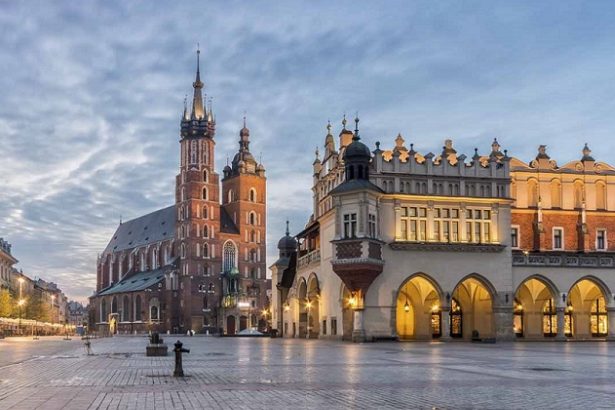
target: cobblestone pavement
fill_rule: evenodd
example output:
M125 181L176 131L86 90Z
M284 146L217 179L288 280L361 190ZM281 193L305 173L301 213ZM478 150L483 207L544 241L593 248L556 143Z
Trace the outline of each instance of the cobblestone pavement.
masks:
M479 408L483 409L528 408L615 408L615 343L505 343L482 345L458 342L445 343L392 343L354 344L336 341L244 338L184 337L180 338L191 351L184 359L185 378L172 378L173 357L147 358L144 353L147 340L143 337L116 337L92 340L93 356L87 356L80 339L42 338L38 341L16 338L0 340L0 409L163 409L198 409L202 408L247 409L317 408L324 409L349 408L371 409L380 408ZM167 338L164 342L174 342L177 338Z

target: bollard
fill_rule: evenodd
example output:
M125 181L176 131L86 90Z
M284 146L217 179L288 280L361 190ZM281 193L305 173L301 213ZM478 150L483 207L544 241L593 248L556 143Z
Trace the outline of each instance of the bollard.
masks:
M174 345L175 346L174 350L175 354L175 367L173 375L175 377L184 377L184 374L182 364L182 353L189 353L191 350L183 348L183 344L178 340Z

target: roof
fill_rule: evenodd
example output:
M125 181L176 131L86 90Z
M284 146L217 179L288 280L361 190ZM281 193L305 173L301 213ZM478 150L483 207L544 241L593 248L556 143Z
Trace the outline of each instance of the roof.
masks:
M384 191L374 184L367 180L361 179L355 179L346 181L339 185L330 192L331 195L339 194L359 190L375 190L376 192L383 193Z
M175 205L173 205L120 224L103 253L116 252L165 240L174 238L176 216Z
M240 232L233 220L224 207L220 207L220 228L221 232L233 234L240 234Z
M96 295L101 296L122 293L141 291L146 289L160 282L164 279L165 274L176 268L174 264L169 264L155 270L140 272L133 275L103 290Z
M295 276L296 272L297 254L295 251L291 256L289 262L288 267L283 271L281 279L278 285L283 288L290 289L294 281Z

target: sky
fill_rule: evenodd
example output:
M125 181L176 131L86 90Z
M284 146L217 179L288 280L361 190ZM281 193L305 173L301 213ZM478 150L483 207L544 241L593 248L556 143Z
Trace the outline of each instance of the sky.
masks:
M18 267L28 275L54 281L72 298L85 301L95 288L96 256L103 250L119 223L172 204L179 157L179 124L184 98L194 80L196 43L201 47L201 71L207 95L212 97L217 121L216 162L219 172L238 147L238 133L246 112L253 154L261 156L268 176L268 264L277 258L276 244L289 218L292 232L302 230L311 212L311 175L315 149L323 146L329 119L337 136L344 112L350 117L359 112L362 140L371 147L379 140L383 149L392 147L398 132L421 153L440 152L444 140L451 138L457 151L471 156L475 147L486 154L495 136L510 155L528 161L535 156L538 144L546 144L549 155L561 164L580 158L583 144L588 142L597 160L611 162L615 139L615 6L612 2L518 1L513 2L435 1L333 1L221 1L169 2L124 0L95 2L1 1L0 11L0 236L12 243Z

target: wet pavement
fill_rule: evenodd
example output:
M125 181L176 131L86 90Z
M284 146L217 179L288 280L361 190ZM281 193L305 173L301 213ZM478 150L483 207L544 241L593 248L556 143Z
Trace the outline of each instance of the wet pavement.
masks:
M184 409L217 408L231 409L334 408L456 408L506 409L547 408L613 408L615 404L615 343L595 342L577 343L500 343L493 345L462 343L386 343L355 344L334 341L249 338L180 337L191 353L184 356L184 378L173 378L173 357L145 357L146 337L118 337L92 340L93 355L87 356L81 339L66 341L59 337L35 341L30 338L11 338L0 341L0 409L154 409ZM177 338L165 337L170 349Z

